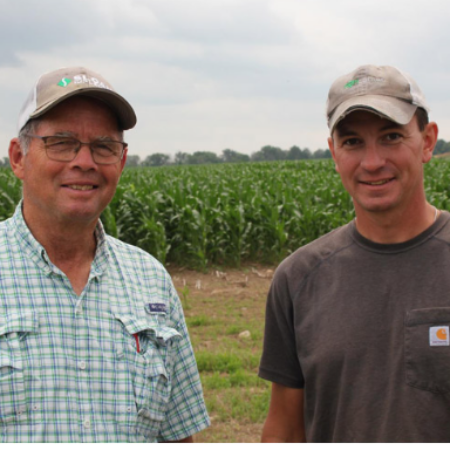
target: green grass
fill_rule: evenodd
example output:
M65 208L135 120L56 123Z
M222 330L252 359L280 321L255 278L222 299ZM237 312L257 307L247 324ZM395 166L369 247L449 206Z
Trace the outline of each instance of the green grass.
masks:
M214 324L214 322L215 321L203 314L198 316L190 317L187 320L187 324L189 328L194 327L206 326Z
M261 428L268 411L271 384L261 379L257 375L262 348L262 337L264 324L265 296L266 292L260 294L259 298L254 298L250 295L238 298L231 296L210 298L198 291L193 291L190 300L191 307L186 318L200 374L208 411L212 420L212 426L195 438L201 442L257 442L260 437ZM245 330L251 331L251 339L240 339L238 334Z

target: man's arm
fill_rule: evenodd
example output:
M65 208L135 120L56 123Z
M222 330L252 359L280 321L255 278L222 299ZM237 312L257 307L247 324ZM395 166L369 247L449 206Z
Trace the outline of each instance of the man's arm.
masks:
M283 442L306 442L304 425L303 404L303 389L296 389L287 387L276 383L272 383L271 397L268 415L263 428L262 437L262 442L266 443Z

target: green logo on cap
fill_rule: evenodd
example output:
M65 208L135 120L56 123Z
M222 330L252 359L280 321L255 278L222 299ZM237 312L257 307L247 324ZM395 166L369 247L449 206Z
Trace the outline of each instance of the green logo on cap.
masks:
M358 84L359 82L359 80L357 79L353 80L352 80L345 85L345 86L343 87L347 89L352 87Z
M57 84L62 87L66 87L73 81L70 79L66 78L62 78L60 82Z

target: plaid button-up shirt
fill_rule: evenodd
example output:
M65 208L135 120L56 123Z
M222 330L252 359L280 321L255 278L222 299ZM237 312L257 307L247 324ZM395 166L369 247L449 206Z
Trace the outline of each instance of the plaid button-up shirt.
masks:
M35 240L25 223L19 205L14 216L0 224L0 442L154 442L162 440L176 440L192 435L209 425L196 364L178 297L169 276L160 263L143 251L106 235L100 223L96 230L97 249L87 284L79 297L75 294L67 277L49 259L43 247Z

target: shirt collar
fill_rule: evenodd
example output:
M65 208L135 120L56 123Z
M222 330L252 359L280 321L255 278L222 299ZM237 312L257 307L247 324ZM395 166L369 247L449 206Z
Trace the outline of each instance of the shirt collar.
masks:
M22 211L23 200L21 200L17 206L14 214L12 218L12 222L17 238L18 243L24 253L46 272L59 271L51 262L45 249L35 238L28 227L24 219ZM103 225L99 219L95 231L95 238L97 243L95 256L91 268L91 275L95 277L100 275L107 269L109 257L109 253L105 231Z

